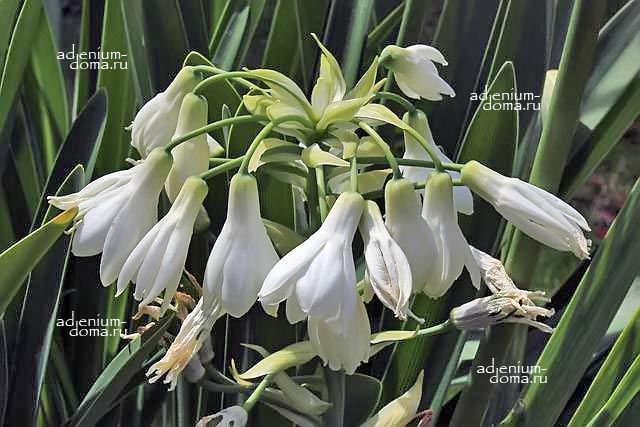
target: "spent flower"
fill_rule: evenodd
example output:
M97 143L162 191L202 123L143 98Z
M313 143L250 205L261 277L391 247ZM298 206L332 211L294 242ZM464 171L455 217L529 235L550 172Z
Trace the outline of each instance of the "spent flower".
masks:
M550 302L543 291L526 291L515 288L511 289L501 290L494 294L489 296L475 299L451 310L450 315L450 320L458 329L469 330L482 329L500 323L514 323L530 325L544 332L549 333L553 332L553 328L537 320L537 316L550 317L556 314L554 310L535 305L534 302Z

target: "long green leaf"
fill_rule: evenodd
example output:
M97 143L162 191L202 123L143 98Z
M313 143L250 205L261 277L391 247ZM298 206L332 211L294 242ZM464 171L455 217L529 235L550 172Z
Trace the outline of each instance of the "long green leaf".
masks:
M20 369L16 370L13 379L12 393L7 418L11 423L31 425L35 422L49 356L52 335L70 253L70 238L64 238L57 241L32 272L28 281L19 324L15 354L19 355L19 363ZM80 164L66 178L56 195L68 194L79 190L84 183L84 170ZM57 209L50 207L44 220L49 220Z
M129 135L124 128L131 122L133 111L134 91L131 72L128 67L128 46L122 9L118 0L108 0L105 4L101 48L105 52L118 52L121 56L118 60L104 59L100 61L101 67L98 74L97 87L104 89L107 95L108 107L107 121L105 125L103 142L100 146L100 150L96 163L96 173L100 175L120 169L125 165L129 144Z
M23 4L11 37L0 81L0 130L4 127L7 122L8 116L12 107L23 76L23 73L28 61L31 52L30 48L36 39L38 33L32 29L37 26L43 12L40 0L26 0Z
M71 223L77 212L75 208L57 216L10 247L0 255L0 270L2 274L0 278L0 316L3 315L8 305L16 294L22 287L27 276L62 234L67 227Z
M342 59L342 67L347 87L351 87L356 82L362 55L369 26L370 19L374 8L374 0L355 0L352 6L352 13L347 33L346 47Z
M587 425L588 421L595 416L608 400L623 377L634 361L640 354L640 308L635 315L627 325L616 341L609 354L600 368L588 391L571 419L568 427L579 427Z
M101 373L83 399L79 407L67 425L74 426L95 426L97 421L110 409L112 404L131 380L140 370L144 362L154 349L173 319L174 315L169 315L160 321L152 330L148 331L139 339L133 341L123 348Z

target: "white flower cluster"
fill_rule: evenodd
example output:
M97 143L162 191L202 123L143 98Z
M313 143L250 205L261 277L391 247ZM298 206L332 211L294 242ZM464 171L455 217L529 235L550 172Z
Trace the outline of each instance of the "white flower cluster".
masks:
M294 138L307 150L295 163L306 171L327 164L355 181L366 176L354 158L380 137L369 127L389 123L405 131L405 160L434 161L430 167L406 166L384 185L384 218L376 202L363 198L360 184L338 194L320 228L280 259L262 222L257 181L245 167L259 140L254 141L239 172L230 180L227 219L212 249L205 270L202 297L186 317L168 352L148 370L153 382L163 376L172 385L209 337L215 321L224 314L242 318L258 300L266 312L276 317L280 303L285 303L285 315L291 324L306 320L308 335L316 354L332 369L353 373L370 355L370 325L365 304L359 292L352 245L358 230L364 243L364 285L401 320L413 315L409 306L412 294L423 293L432 298L442 297L466 269L474 286L479 287L482 276L494 288L503 277L489 271L475 249L469 246L458 224L458 213L473 213L472 191L492 204L507 220L530 236L554 248L575 253L580 258L588 257L587 223L578 212L554 196L518 179L504 177L474 161L446 172L438 162L452 163L436 146L423 113L414 110L402 120L384 106L372 102L384 80L376 82L378 62L393 71L400 89L409 97L436 100L455 93L439 75L433 62L447 65L442 54L430 46L388 47L349 92L336 59L320 44L322 53L319 76L309 102L295 82L272 70L251 70L244 73L268 86L258 94L245 95L243 100L250 113L269 123L267 130ZM132 124L132 143L143 159L130 169L103 176L75 194L48 198L51 204L63 209L79 206L72 249L76 257L102 254L100 276L104 286L117 282L118 294L135 282L134 296L143 308L162 297L159 316L168 309L181 281L190 241L209 188L200 176L209 170L209 152L222 150L204 131L177 145L166 145L207 125L207 101L196 92L201 79L199 71L186 66L166 90L155 97L140 110ZM472 327L480 324L466 319L481 308L484 324L531 318L550 313L531 308L526 297L536 295L513 288L475 305L458 309L457 323ZM158 200L163 187L172 205L167 215L157 221ZM276 144L300 147L283 139ZM359 128L370 134L365 139L358 135ZM341 170L352 161L352 172ZM424 185L424 191L416 191L416 184ZM507 304L517 315L507 314Z

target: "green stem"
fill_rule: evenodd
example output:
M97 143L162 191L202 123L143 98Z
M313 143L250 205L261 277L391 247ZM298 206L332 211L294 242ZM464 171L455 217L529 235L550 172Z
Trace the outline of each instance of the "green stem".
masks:
M327 216L329 211L329 207L326 199L327 195L325 178L324 169L322 165L315 168L316 174L316 182L318 193L318 200L320 215L321 222L324 222Z
M378 92L373 95L373 99L389 100L395 102L406 110L413 113L416 112L416 107L408 100L402 96L398 94L392 92L388 92L382 91L383 92Z
M435 164L431 161L427 160L412 159L396 158L397 163L400 165L409 166L413 166L429 168L434 168ZM382 157L358 157L358 164L374 164L387 165L389 164L386 158ZM453 163L443 162L442 165L443 169L447 170L460 171L464 166L464 164Z
M350 171L350 183L351 189L354 193L358 191L358 175L357 162L357 158L354 154L354 156L351 160Z
M248 166L251 158L258 146L261 141L269 135L275 126L274 122L270 122L258 133L247 150L239 170L239 173L246 174L248 170Z
M239 167L244 160L245 156L241 156L234 159L232 159L203 173L200 174L199 177L204 180L209 179L233 169Z
M402 174L400 170L399 165L389 146L382 138L373 128L363 121L358 122L359 127L364 130L367 134L371 136L377 144L382 150L387 161L389 165L393 171L393 175L394 179L398 179L402 177Z
M428 143L428 141L418 132L413 128L408 126L405 128L403 128L404 131L410 134L413 138L417 140L421 146L425 149L431 158L434 163L435 168L440 172L445 171L441 161L438 156L438 154L435 147Z
M242 116L238 116L216 121L205 126L194 130L186 134L174 139L168 144L165 146L165 150L169 152L179 144L195 137L229 125L237 124L250 123L264 121L269 121L268 117L256 115L246 115Z
M273 373L264 377L263 379L252 393L247 399L242 406L246 411L248 414L258 401L265 390L267 386L271 381L274 374Z
M195 70L194 71L210 73L216 75L228 72L227 71L214 66L204 65L199 65L191 67ZM240 84L249 89L257 89L263 92L263 89L259 87L247 80L243 78L234 78L233 80Z
M212 165L218 165L223 164L236 159L230 158L226 158L210 157L209 160L209 164Z

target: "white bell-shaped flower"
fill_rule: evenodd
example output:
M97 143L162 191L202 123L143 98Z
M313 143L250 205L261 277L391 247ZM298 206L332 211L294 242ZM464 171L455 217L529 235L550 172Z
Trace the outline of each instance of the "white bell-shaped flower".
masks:
M364 252L366 267L366 279L371 285L379 300L388 308L394 312L395 316L401 319L406 319L409 311L409 303L412 292L412 282L411 269L408 261L400 246L393 239L387 229L377 204L372 201L367 201L359 226L360 233L364 242Z
M258 292L266 276L279 259L261 219L257 184L253 175L237 174L232 179L230 185L227 218L210 254L205 273L204 286L220 303L224 311L235 317L242 317L256 301Z
M438 256L429 273L429 277L423 290L425 294L433 298L438 298L444 295L459 276L460 276L465 265L470 275L473 285L478 289L480 284L480 271L475 261L468 244L458 224L457 213L454 208L451 176L445 173L434 173L428 179L426 184L422 215L433 232L435 239Z
M118 277L118 294L123 292L131 281L136 284L134 295L135 299L141 301L140 305L144 306L150 303L164 291L161 313L165 312L177 289L184 267L196 217L208 190L206 183L201 178L191 177L186 182L168 213L145 235L128 257L122 268Z
M236 405L224 409L212 415L206 416L200 419L197 423L195 427L246 427L248 420L248 415L246 410L241 406Z
M506 177L475 161L471 161L463 167L461 177L463 183L468 186L481 197L488 202L508 221L528 236L556 250L573 252L579 259L589 258L590 242L584 235L584 231L590 231L589 225L585 219L579 212L563 201L549 192L516 178Z
M162 147L169 143L176 129L181 104L184 96L192 91L201 79L200 74L194 71L192 67L183 67L165 91L158 93L141 108L136 115L131 125L131 145L136 148L144 159L155 147Z
M384 48L380 56L380 63L393 72L398 86L405 95L414 99L422 98L433 101L441 100L443 94L455 98L455 92L447 82L440 77L434 62L447 66L447 62L441 52L431 46L423 45L415 45L404 48L393 45Z
M318 355L331 370L344 370L348 375L352 375L361 363L368 360L370 351L369 338L371 334L370 323L364 303L358 298L356 302L356 310L345 318L347 324L346 329L336 332L326 320L310 315L308 319L308 333L311 344Z
M209 146L207 134L202 134L181 143L171 150L174 163L166 182L165 187L169 200L173 202L188 177L198 175L208 170L209 166ZM202 97L190 93L185 96L181 105L176 129L172 139L178 138L196 129L206 126L208 110L207 101Z
M49 197L49 203L62 209L78 206L79 210L72 245L72 252L77 256L92 256L103 252L100 268L100 276L103 285L107 286L115 281L126 259L140 240L157 221L157 207L160 192L171 166L171 157L163 150L156 150L143 162L126 171L116 172L105 176L88 185L78 193L60 197Z
M407 112L403 117L403 121L408 124L420 134L435 150L441 162L448 163L453 162L436 144L430 129L426 115L422 111L418 110L414 113ZM467 215L473 214L474 207L472 194L468 187L464 186L456 186L453 191L454 193L454 204L458 212ZM405 131L404 138L405 151L402 159L432 160L427 152L418 141ZM400 166L403 176L404 177L416 183L422 183L435 170L432 168L427 168L415 166ZM461 174L457 171L448 171L449 175L454 179L458 179Z
M356 289L356 275L351 246L365 204L362 196L354 192L344 192L338 198L322 226L309 238L290 252L277 263L266 278L259 294L259 300L268 313L275 315L278 304L286 300L286 314L290 323L296 323L309 317L308 325L310 340L325 363L329 363L332 369L343 369L352 373L360 362L368 358L368 334L362 333L369 328L369 321L360 313L362 304ZM336 342L342 343L343 348L333 348Z
M435 262L437 257L437 250L433 233L421 215L421 208L415 194L413 183L406 179L392 179L386 184L385 193L386 226L394 240L400 246L408 261L411 271L413 293L422 292Z

